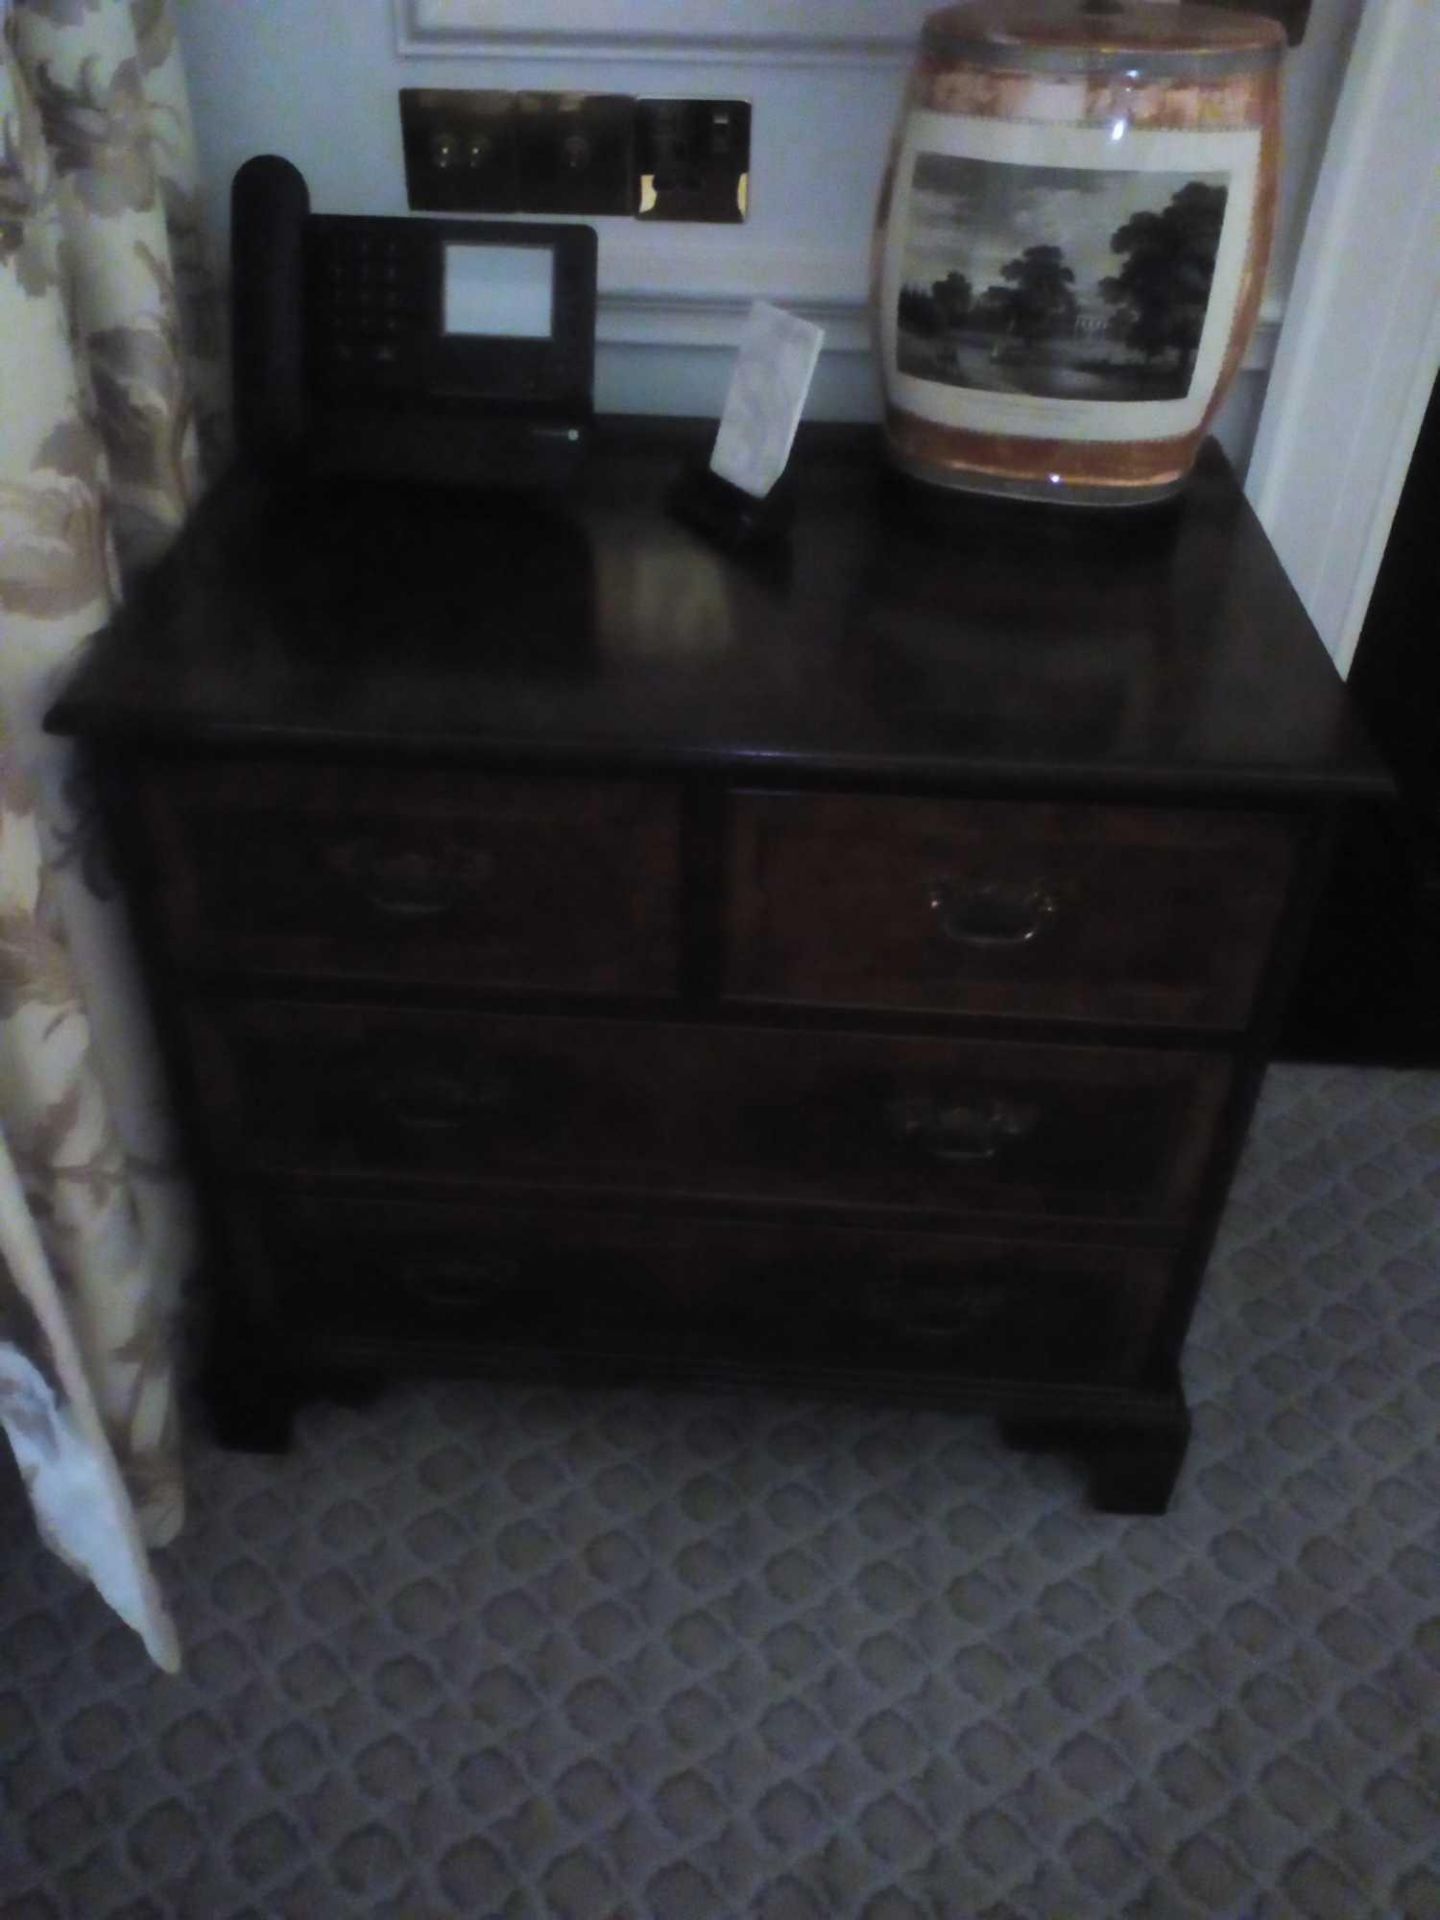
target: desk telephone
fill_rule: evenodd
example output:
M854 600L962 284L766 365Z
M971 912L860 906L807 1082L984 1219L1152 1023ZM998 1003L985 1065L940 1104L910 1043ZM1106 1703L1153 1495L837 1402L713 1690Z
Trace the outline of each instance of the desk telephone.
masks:
M555 485L573 476L583 458L591 428L597 243L593 228L577 224L311 214L306 180L289 161L267 154L244 163L232 186L231 254L235 421L240 453L258 465L383 478L484 485Z

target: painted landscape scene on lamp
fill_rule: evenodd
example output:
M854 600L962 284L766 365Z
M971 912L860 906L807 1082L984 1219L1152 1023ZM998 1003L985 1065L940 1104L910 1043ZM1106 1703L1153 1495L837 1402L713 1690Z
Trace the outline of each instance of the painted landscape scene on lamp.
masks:
M898 366L903 374L957 387L1057 399L1120 402L1179 399L1188 393L1204 326L1226 206L1226 173L1103 171L1024 165L923 152L916 158L896 315Z

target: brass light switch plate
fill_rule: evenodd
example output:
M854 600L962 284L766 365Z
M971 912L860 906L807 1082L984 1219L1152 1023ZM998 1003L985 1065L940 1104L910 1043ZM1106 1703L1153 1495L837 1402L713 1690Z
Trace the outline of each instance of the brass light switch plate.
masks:
M628 96L527 90L401 89L400 106L408 205L419 211L633 216L656 221L742 222L748 211L751 108L747 101L704 99L635 99Z
M634 101L627 96L578 93L402 89L400 100L408 205L422 211L600 215L631 215L635 204Z
M742 222L748 213L751 109L746 100L640 99L636 103L635 151L638 180L637 215L640 219L732 223Z

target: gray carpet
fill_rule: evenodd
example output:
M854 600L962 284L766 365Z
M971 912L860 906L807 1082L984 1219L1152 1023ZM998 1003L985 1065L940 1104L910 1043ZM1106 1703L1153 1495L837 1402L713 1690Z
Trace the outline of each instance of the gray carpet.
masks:
M806 1403L450 1386L396 1390L367 1411L313 1410L294 1455L276 1463L195 1449L191 1527L161 1561L188 1655L178 1681L149 1672L138 1644L7 1516L0 1588L0 1913L29 1915L574 1916L576 1920L874 1920L1105 1916L1440 1916L1440 1075L1285 1067L1271 1075L1187 1357L1197 1432L1172 1514L1160 1521L1097 1517L1066 1462L1007 1454L984 1421Z

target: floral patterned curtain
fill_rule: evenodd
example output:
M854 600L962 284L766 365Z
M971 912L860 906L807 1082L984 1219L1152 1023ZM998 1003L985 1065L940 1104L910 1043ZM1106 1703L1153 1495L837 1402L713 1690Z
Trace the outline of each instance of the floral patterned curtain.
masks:
M144 1550L175 1535L184 1514L176 1444L173 1336L177 1300L190 1255L189 1217L123 921L72 750L42 733L43 713L90 635L107 620L128 572L154 556L182 522L195 495L218 417L219 317L202 254L191 127L170 0L0 0L0 794L0 1412L45 1536L138 1630L161 1665L176 1664L176 1644Z

